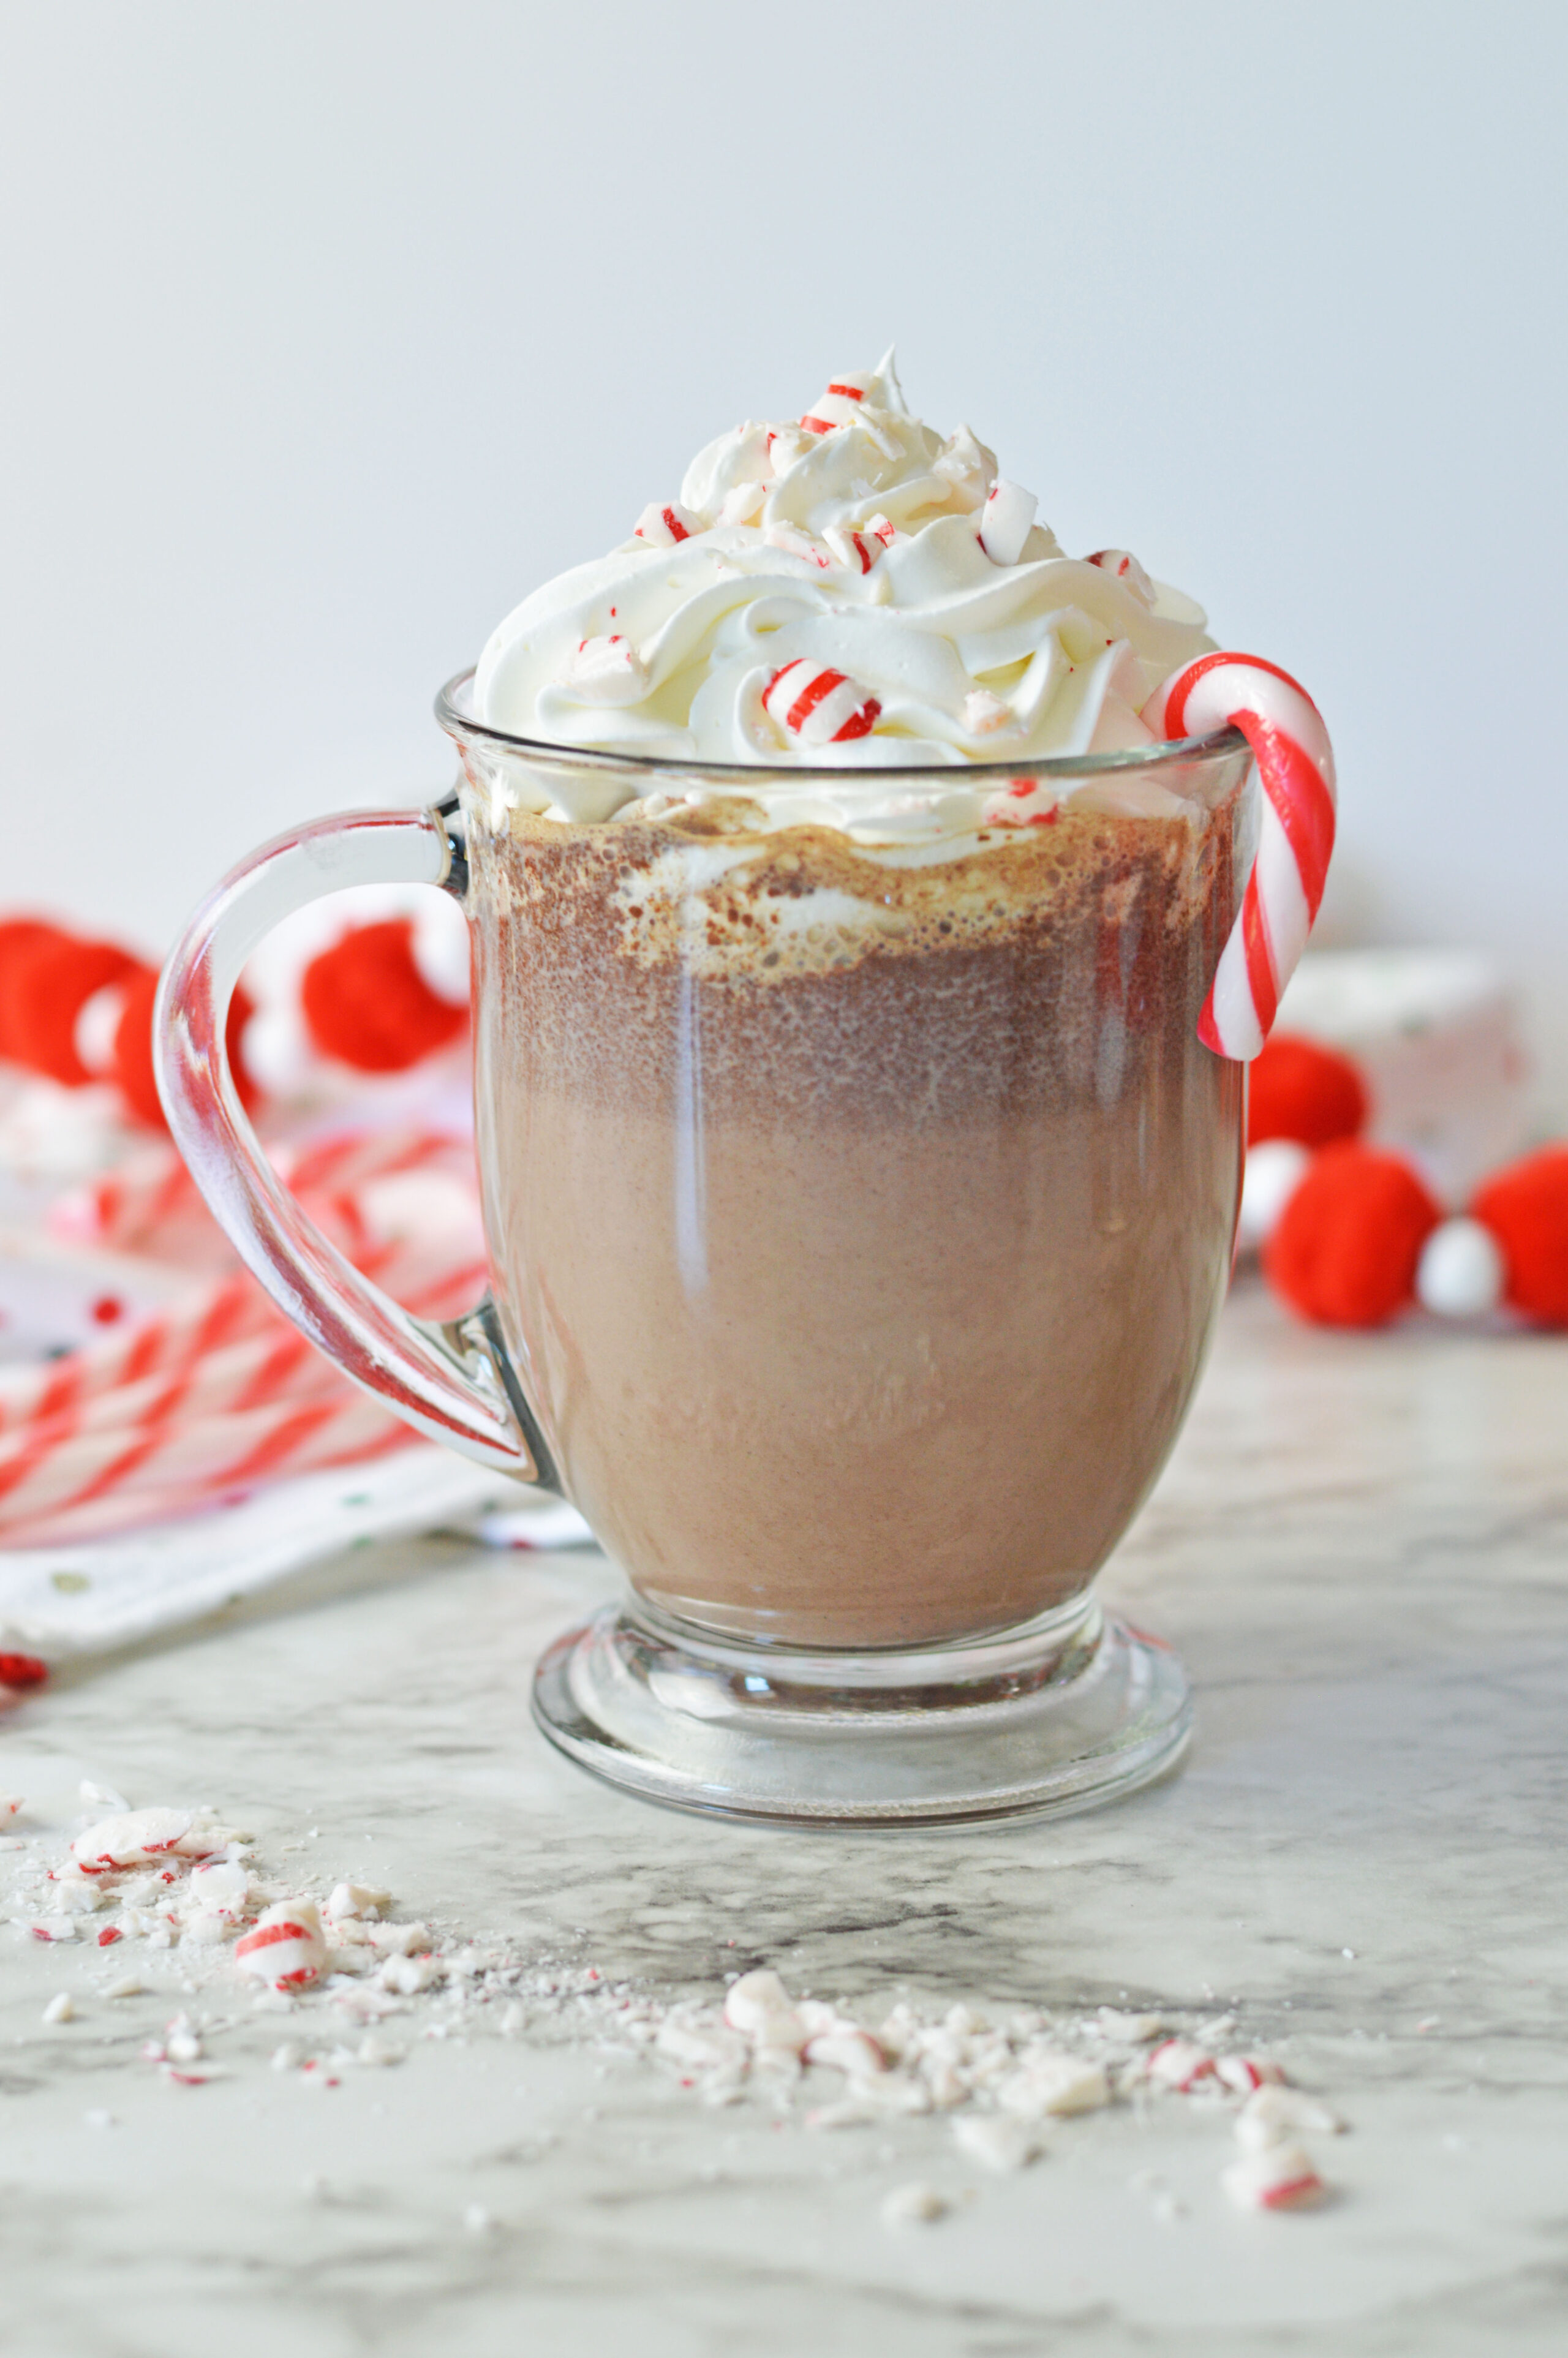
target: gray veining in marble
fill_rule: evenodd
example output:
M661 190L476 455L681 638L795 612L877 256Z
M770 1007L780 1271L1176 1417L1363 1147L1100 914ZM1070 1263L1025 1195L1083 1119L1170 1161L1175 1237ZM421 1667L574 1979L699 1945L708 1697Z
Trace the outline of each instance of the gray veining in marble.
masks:
M594 1787L547 1751L527 1720L527 1672L539 1646L607 1584L594 1559L488 1556L441 1540L363 1551L176 1643L77 1672L0 1727L0 1786L90 1775L140 1801L204 1799L332 1864L392 1884L406 1909L480 1932L546 1931L605 1969L667 1990L718 1990L724 1971L765 1959L795 1986L863 2001L895 1985L992 2002L1239 2004L1245 2033L1348 2115L1354 2133L1318 2148L1339 2198L1316 2216L1257 2219L1233 2211L1216 2182L1231 2149L1220 2125L1175 2103L1062 2123L1034 2169L982 2182L938 2119L813 2136L762 2104L707 2111L646 2062L535 2039L423 2041L406 2064L320 2091L263 2068L278 2029L238 2002L210 2050L232 2076L185 2090L149 2073L136 2049L179 2003L177 1954L163 1990L42 2027L51 1991L91 1986L79 1959L0 1927L0 2233L7 2351L18 2358L276 2358L622 2351L659 2358L855 2353L1094 2358L1558 2352L1568 2342L1568 1979L1563 1869L1568 1675L1568 1343L1428 1330L1346 1339L1301 1330L1245 1290L1233 1303L1188 1435L1106 1589L1181 1647L1201 1699L1197 1745L1176 1780L1098 1817L983 1833L800 1838L669 1816ZM935 2226L892 2234L878 2220L881 2196L914 2177L968 2199ZM1161 2219L1143 2172L1186 2206Z

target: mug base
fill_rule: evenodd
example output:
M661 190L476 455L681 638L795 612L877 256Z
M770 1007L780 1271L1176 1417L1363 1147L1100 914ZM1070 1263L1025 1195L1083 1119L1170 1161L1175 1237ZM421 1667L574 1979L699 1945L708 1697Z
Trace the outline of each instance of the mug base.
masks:
M1184 1670L1169 1649L1084 1599L986 1639L915 1652L807 1653L713 1639L635 1600L603 1611L552 1645L535 1671L532 1709L542 1732L565 1754L611 1784L686 1811L805 1828L915 1827L1082 1812L1148 1784L1177 1764L1191 1736L1191 1694Z

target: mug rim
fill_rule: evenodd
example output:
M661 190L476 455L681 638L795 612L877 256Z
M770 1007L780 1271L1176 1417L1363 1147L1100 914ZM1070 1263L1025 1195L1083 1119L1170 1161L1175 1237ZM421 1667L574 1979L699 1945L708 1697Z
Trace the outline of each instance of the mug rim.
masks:
M476 676L478 665L470 665L451 676L438 692L433 710L442 730L458 742L475 741L548 765L643 778L692 775L754 788L760 779L783 777L798 783L806 777L864 783L871 778L931 786L957 775L1010 777L1092 776L1153 768L1249 750L1245 734L1232 723L1203 735L1109 752L971 763L884 765L764 763L719 763L694 757L630 753L605 747L581 747L517 735L481 721L464 709L459 699Z

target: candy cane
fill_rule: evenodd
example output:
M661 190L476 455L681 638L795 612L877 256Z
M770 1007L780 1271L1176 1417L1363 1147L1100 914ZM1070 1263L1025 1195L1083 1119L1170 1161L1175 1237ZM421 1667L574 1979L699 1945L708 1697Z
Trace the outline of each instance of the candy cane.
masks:
M115 1250L134 1250L180 1259L189 1248L190 1217L205 1219L205 1207L184 1165L171 1147L157 1147L138 1154L114 1172L60 1199L48 1216L49 1230L65 1240ZM370 1180L442 1162L471 1169L471 1152L466 1141L445 1133L418 1130L378 1134L356 1130L335 1133L300 1148L273 1146L269 1151L276 1170L297 1194L311 1194L330 1186L339 1195L348 1193Z
M0 1531L7 1547L72 1541L185 1513L228 1494L278 1478L379 1456L416 1438L393 1413L353 1391L331 1399L300 1403L286 1401L246 1412L151 1429L128 1437L123 1433L79 1437L38 1459L0 1508Z
M189 1302L126 1326L114 1336L52 1362L0 1370L0 1433L8 1437L22 1424L39 1423L76 1412L99 1397L154 1376L174 1374L212 1352L279 1323L265 1295L248 1276L203 1286Z
M1335 837L1336 773L1329 739L1316 707L1289 674L1260 658L1217 651L1173 674L1142 708L1142 718L1158 738L1177 739L1231 725L1240 730L1253 748L1263 793L1260 844L1238 918L1225 945L1198 1026L1199 1039L1222 1056L1245 1063L1259 1055L1273 1022L1281 993L1299 960L1320 904Z
M23 1429L141 1421L157 1387L182 1380L242 1390L254 1375L254 1400L273 1397L303 1368L329 1369L247 1276L203 1288L190 1302L124 1327L114 1337L41 1366L0 1369L0 1460ZM357 1260L412 1312L438 1317L457 1314L484 1282L484 1263L468 1257L455 1260L409 1242L358 1253Z
M375 1455L406 1444L407 1432L378 1404L366 1401L283 1320L247 1275L196 1285L187 1300L49 1365L0 1371L0 1545L75 1541L193 1510L241 1486ZM474 1219L465 1216L472 1163L465 1143L428 1132L377 1139L352 1134L324 1141L293 1157L295 1185L314 1198L320 1218L362 1266L415 1313L449 1317L475 1297L486 1276ZM78 1214L88 1228L125 1227L147 1242L167 1226L169 1243L189 1244L189 1211L166 1154L146 1158L127 1187L95 1191Z
M49 1210L48 1223L50 1233L67 1241L113 1249L133 1248L182 1212L189 1216L199 1201L193 1181L172 1149L159 1149L134 1157L114 1173L61 1197Z
M881 712L881 703L840 671L797 659L776 671L762 696L763 707L785 732L809 746L849 741L870 734Z
M192 1378L200 1367L241 1383L247 1367L273 1365L277 1380L261 1383L258 1397L272 1396L286 1371L298 1365L322 1367L250 1278L243 1275L200 1287L187 1302L118 1329L114 1336L52 1362L0 1369L0 1459L19 1431L54 1425L61 1420L100 1422L98 1403L113 1403L110 1412L121 1422L138 1418L151 1385ZM355 1251L356 1260L409 1309L427 1315L455 1315L484 1283L484 1263L468 1254L455 1256L412 1239Z
M141 1430L201 1415L237 1412L287 1397L297 1400L327 1396L341 1389L342 1376L289 1324L267 1306L266 1319L257 1331L204 1348L188 1342L170 1362L138 1373L134 1361L121 1381L75 1390L68 1399L44 1393L36 1412L0 1428L0 1499L11 1486L10 1470L16 1460L70 1438L115 1430ZM444 1262L414 1277L406 1255L395 1263L391 1253L375 1257L374 1274L393 1277L392 1292L416 1314L449 1314L473 1300L487 1275L483 1261ZM157 1321L146 1339L158 1342Z
M76 1537L195 1509L234 1487L382 1453L408 1438L401 1423L359 1394L279 1319L268 1330L227 1351L199 1357L172 1372L32 1421L12 1430L0 1444L0 1543L37 1543L43 1521L59 1538ZM399 1288L416 1312L471 1299L484 1279L481 1264L444 1270L423 1288Z

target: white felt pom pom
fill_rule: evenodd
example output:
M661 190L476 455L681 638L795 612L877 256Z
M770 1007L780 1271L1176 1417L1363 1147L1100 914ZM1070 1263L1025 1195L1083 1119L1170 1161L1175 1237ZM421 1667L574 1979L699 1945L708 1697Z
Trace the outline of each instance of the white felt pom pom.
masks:
M1298 1141L1281 1139L1263 1141L1248 1150L1238 1221L1238 1242L1241 1249L1257 1250L1267 1242L1312 1161L1311 1151Z
M1491 1232L1477 1221L1462 1217L1447 1219L1433 1231L1423 1247L1417 1268L1416 1293L1422 1306L1435 1314L1455 1318L1477 1316L1496 1308L1502 1297L1506 1273L1502 1254Z

